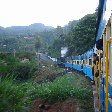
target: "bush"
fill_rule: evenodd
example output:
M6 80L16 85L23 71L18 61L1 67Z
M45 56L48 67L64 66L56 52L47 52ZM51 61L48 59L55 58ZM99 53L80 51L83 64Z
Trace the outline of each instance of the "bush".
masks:
M52 82L46 83L44 83L40 85L36 88L37 90L38 97L40 97L45 100L52 102L58 101L62 101L67 98L70 97L75 97L75 99L82 100L91 98L92 94L92 90L87 87L83 85L83 86L80 85L80 81L79 78L78 80L76 76L72 75L66 75L62 76L56 79Z
M23 56L21 57L27 56L29 57L31 61L25 63L21 63L19 59L16 57L11 56L13 55L9 55L6 53L1 53L0 56L0 76L4 76L2 77L13 74L16 79L21 81L22 80L26 80L32 77L33 76L35 71L38 71L38 69L36 61L32 58L33 54L27 53L18 54L21 56L19 57Z
M31 78L35 75L35 72L38 72L39 69L38 66L37 66L35 61L31 61L27 63L20 63L17 65L16 66L14 70L13 69L13 73L17 80L18 80L22 81L27 80Z
M16 79L21 80L26 80L30 78L31 77L30 74L31 69L29 65L25 64L22 64L18 65L14 71L14 75L16 75Z
M5 76L8 74L12 74L13 71L16 66L19 62L17 59L12 56L5 53L1 53L0 56L0 73L3 74L5 74ZM3 76L4 75L2 75L2 76Z
M29 112L32 101L32 97L30 89L31 90L33 90L33 85L32 87L30 83L19 84L19 85L13 82L13 80L8 78L3 79L1 80L0 78L0 112Z
M17 57L21 59L24 58L26 58L30 60L30 61L36 57L36 54L35 53L25 52L21 52L17 54Z
M37 98L41 98L48 102L51 102L62 101L70 97L71 97L78 100L81 104L82 108L86 109L86 111L91 112L92 108L92 104L88 108L84 106L86 101L89 104L91 104L92 91L92 89L88 82L84 80L85 79L80 76L81 77L77 77L77 75L68 74L57 78L52 82L38 84L31 81L22 83L18 83L18 84L14 82L14 79L10 78L0 79L0 112L31 112L30 108L32 105L32 101L36 99ZM26 68L25 70L27 71Z

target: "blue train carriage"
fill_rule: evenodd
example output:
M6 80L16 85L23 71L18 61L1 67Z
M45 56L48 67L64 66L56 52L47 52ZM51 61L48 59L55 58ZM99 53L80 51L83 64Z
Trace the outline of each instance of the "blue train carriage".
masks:
M66 60L65 67L68 68L73 69L78 71L82 71L83 67L82 69L82 59L80 55L78 56L71 56L66 58Z
M85 75L86 76L90 78L92 81L93 79L93 75L94 77L93 72L93 57L94 49L92 49L83 54L83 71Z
M98 14L97 28L96 33L96 47L97 49L96 54L98 55L99 59L98 64L95 65L96 69L95 71L100 71L93 74L95 75L96 73L95 80L98 96L98 105L99 111L106 112L112 112L112 10L112 0L101 0L99 1Z
M65 60L65 67L68 68L72 69L73 64L72 59L71 57L66 57Z
M78 56L72 56L73 63L72 67L74 67L72 68L78 71L82 71L83 67L82 69L82 56L80 55Z

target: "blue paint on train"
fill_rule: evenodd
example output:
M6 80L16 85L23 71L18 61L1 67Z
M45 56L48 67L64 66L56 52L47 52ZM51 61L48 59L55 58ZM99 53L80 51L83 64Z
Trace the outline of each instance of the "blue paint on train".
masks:
M75 70L82 71L81 65L68 63L65 63L65 67L67 68L71 68Z
M81 65L77 64L65 63L65 67L67 68L71 68L75 70L82 71L84 71L82 72L86 75L84 76L88 76L92 81L93 79L92 67L88 66L84 66L82 67Z
M106 85L106 81L105 78L101 78L102 83L100 91L100 98L101 106L103 111L101 112L105 112L105 102L106 94L104 89L105 87L104 86ZM108 85L108 92L110 96L108 97L111 97L112 95L112 87L109 83ZM112 112L112 105L110 104L110 100L108 103L108 112Z
M101 79L101 83L102 83L100 86L100 105L102 112L105 112L105 98L104 85L104 78L103 77L99 78Z
M85 76L87 76L92 80L93 80L93 76L94 76L92 72L92 67L88 66L83 66L83 71L85 74Z
M112 95L112 85L111 87L110 83L108 83L108 92L110 95L111 97ZM106 85L106 80L104 78L104 85Z
M80 71L82 71L82 69L81 65L75 64L73 64L73 69Z
M108 102L108 112L112 112L112 104L111 106L110 102Z
M97 33L96 40L97 41L102 38L102 33L103 35L104 30L109 18L111 15L112 6L111 3L112 5L112 0L101 0L100 2L100 6L98 10L99 13L98 18L97 24L98 23L97 29Z
M65 67L68 68L72 68L72 64L68 63L65 63Z

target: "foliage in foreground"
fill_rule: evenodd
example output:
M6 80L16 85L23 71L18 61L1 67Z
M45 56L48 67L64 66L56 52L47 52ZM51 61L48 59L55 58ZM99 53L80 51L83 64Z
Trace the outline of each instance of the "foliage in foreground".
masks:
M38 70L39 68L36 61L33 59L35 59L33 55L34 54L28 53L23 53L17 54L17 57L13 57L10 53L10 55L7 53L0 53L0 75L4 77L8 75L9 75L9 76L13 74L14 77L16 77L16 79L21 81L30 79L31 78L35 75L34 73L36 72L37 73L40 71ZM24 63L20 61L25 58L30 60L29 61Z
M34 86L30 86L30 83L18 84L15 83L12 79L13 78L4 78L6 79L1 79L0 82L0 112L28 112L30 106L28 106L32 104L31 103L32 95L30 95L30 89Z
M59 101L63 101L67 99L67 98L71 98L76 99L80 106L81 110L81 111L86 112L93 112L93 108L92 89L89 81L86 80L84 76L82 77L78 75L69 74L59 77L52 82L44 83L41 84L37 86L36 84L37 96L39 98L40 98L44 99L45 103L46 101L50 103L51 103ZM86 105L85 107L85 103L87 103Z
M53 102L59 100L57 101L62 101L67 98L70 97L75 97L77 99L82 100L87 99L89 100L92 95L92 90L91 90L89 85L87 86L88 85L83 83L86 83L75 76L71 74L69 75L65 75L60 77L55 80L53 81L55 82L42 83L42 84L37 86L36 89L37 89L37 93L38 97L42 97L41 98L46 100L47 101ZM81 84L82 83L84 84Z
M92 90L89 82L87 81L85 81L84 77L81 78L80 76L71 74L69 74L67 75L61 76L57 78L52 82L44 83L39 84L35 82L35 83L31 81L23 83L18 83L20 84L15 83L15 81L9 78L3 79L0 80L0 112L29 112L31 108L32 103L34 99L40 98L44 100L46 102L53 103L51 102L63 101L70 97L75 99L79 102L82 107L81 108L86 110L86 112L92 111L90 112L92 112L93 106L91 103L92 101L91 96L92 98ZM86 102L91 105L87 106L89 107L85 107L84 104Z

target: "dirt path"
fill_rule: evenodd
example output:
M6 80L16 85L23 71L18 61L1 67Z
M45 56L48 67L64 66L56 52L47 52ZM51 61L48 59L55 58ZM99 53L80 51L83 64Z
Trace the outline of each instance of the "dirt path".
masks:
M63 102L59 102L52 104L44 103L46 104L43 103L41 99L39 99L34 102L33 111L31 112L79 112L79 108L76 102L72 99L68 99Z

